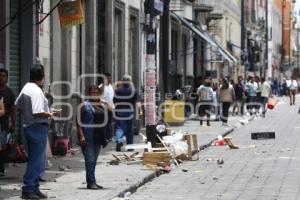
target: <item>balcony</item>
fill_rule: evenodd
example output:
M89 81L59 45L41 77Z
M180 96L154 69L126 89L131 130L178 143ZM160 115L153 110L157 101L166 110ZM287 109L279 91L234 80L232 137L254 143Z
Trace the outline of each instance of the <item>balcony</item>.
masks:
M213 8L213 13L217 13L224 14L224 13L226 9L228 13L229 12L236 14L238 16L240 16L240 7L231 0L196 0L195 2L196 8L198 7L202 8L200 7L208 6Z

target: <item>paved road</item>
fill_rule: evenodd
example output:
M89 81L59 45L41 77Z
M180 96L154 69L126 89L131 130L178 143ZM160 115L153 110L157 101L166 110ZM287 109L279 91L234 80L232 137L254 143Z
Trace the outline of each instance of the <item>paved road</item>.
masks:
M170 200L182 199L191 200L293 200L300 200L300 146L299 142L300 130L300 116L298 113L298 106L289 106L287 100L278 104L275 110L269 112L266 118L262 119L258 119L246 126L242 127L231 134L234 143L241 148L237 150L231 150L227 147L212 147L200 153L200 160L182 165L171 173L160 177L142 187L129 198L132 200L159 199ZM251 140L251 132L256 131L276 131L276 140L261 140L259 141ZM223 165L219 165L214 161L206 161L211 158L216 159L221 158L225 161ZM183 167L189 172L182 172Z

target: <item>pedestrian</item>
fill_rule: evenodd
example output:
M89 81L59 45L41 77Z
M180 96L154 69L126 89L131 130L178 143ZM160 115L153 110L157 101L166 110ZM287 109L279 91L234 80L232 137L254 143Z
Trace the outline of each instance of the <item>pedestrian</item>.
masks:
M229 109L231 105L232 104L235 97L235 95L233 87L230 85L229 84L228 80L224 79L222 82L222 84L220 90L220 100L222 107L222 113L221 117L222 125L227 125L228 123Z
M106 73L103 75L105 75L103 83L100 85L99 86L100 88L103 87L103 93L101 96L101 100L107 102L110 106L110 107L114 109L114 101L113 103L114 95L114 89L112 85L112 77L110 73ZM112 126L113 122L113 115L111 111L109 111L108 114L108 121L107 126L105 132L106 136L109 141L111 141L113 136L113 130Z
M255 109L256 101L256 96L257 86L254 82L254 78L250 76L248 79L248 81L246 85L247 102L247 109L251 116L253 115L253 109Z
M244 105L246 97L245 90L243 82L243 77L239 76L241 77L238 77L238 81L235 85L234 83L235 99L233 107L233 114L237 114L236 115L240 114L242 117L244 113Z
M1 139L0 148L7 144L8 138L7 139L8 133L12 133L15 131L16 123L16 107L14 104L15 100L15 96L13 92L10 87L7 86L8 78L8 73L7 69L1 68L0 69L0 99L2 99L1 103L5 105L4 111L5 110L6 111L4 115L1 115L0 119L1 131ZM5 164L0 162L0 177L5 175Z
M81 112L77 115L77 129L78 137L83 154L85 162L86 177L87 189L97 190L98 189L103 189L103 186L98 185L96 181L95 174L95 170L99 154L102 146L104 148L107 144L105 133L107 123L108 119L108 111L112 109L108 103L100 100L99 97L102 93L98 86L94 85L90 85L88 89L88 93L89 99L84 102L81 108Z
M214 83L213 84L213 112L214 112L216 117L215 118L216 121L219 121L220 119L220 112L219 97L219 86L217 82L216 82Z
M15 104L21 111L24 120L23 124L25 137L28 147L28 160L25 174L23 180L22 194L21 198L26 199L44 199L48 197L40 191L39 186L39 180L40 166L46 163L42 163L43 156L47 155L46 154L46 148L48 132L49 119L59 114L57 111L53 112L49 112L48 101L43 92L41 88L44 82L44 67L40 64L36 64L31 68L30 73L30 82L26 83L16 100Z
M288 92L290 92L289 97L290 95L290 105L295 105L295 96L297 92L298 86L298 84L296 80L294 79L296 78L292 78L291 81L289 89L290 87L290 91Z
M121 147L123 146L123 137L126 136L126 143L129 144L133 144L133 138L135 114L135 109L140 110L140 100L137 92L132 82L131 76L125 74L122 78L115 91L115 95L114 99L115 107L116 129L116 151L121 151Z
M268 81L264 80L266 79L262 77L261 80L261 96L262 112L262 116L265 117L266 111L267 111L266 106L267 103L269 98L270 98L272 94L272 90L270 85Z
M261 105L261 82L259 77L257 76L255 76L255 82L254 82L256 89L256 93L255 104L256 102L255 108L255 112L257 116L259 114L259 112Z
M200 122L200 126L202 126L204 117L206 114L207 120L207 126L210 126L210 117L211 107L213 103L213 90L211 86L211 81L208 79L207 78L204 82L204 84L199 87L197 91L199 107L198 114L199 112Z

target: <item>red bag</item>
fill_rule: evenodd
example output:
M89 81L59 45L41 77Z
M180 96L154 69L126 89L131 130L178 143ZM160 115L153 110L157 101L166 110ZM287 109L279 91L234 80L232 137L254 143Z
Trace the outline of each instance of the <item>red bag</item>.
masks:
M26 151L23 145L19 145L16 141L16 140L10 133L8 143L4 145L2 149L0 151L0 161L6 163L22 163L27 162L28 156Z
M6 144L2 150L0 152L0 159L2 162L9 163L23 163L27 162L28 157L27 153L25 149L22 145L16 144Z
M276 102L274 98L270 97L268 100L267 106L269 110L270 108L270 110L274 109L274 108L276 104Z

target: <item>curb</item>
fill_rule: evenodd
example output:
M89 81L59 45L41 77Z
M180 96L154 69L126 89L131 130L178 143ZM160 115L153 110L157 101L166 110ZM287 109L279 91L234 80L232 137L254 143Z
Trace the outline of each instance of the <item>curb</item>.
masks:
M149 182L153 180L154 178L158 177L162 174L164 174L159 170L155 170L154 172L147 176L143 178L143 180L130 186L130 187L124 190L114 197L117 198L124 198L126 194L127 193L129 192L131 194L137 191L137 189Z
M124 198L128 192L129 193L132 194L137 191L137 189L149 182L153 180L154 178L158 177L164 173L159 170L157 170L155 171L149 175L143 178L142 181L138 182L124 190L114 197L115 198ZM211 146L212 144L217 138L214 139L209 142L209 143L199 146L198 151L194 151L193 154L194 155L207 148ZM235 126L228 130L224 133L223 132L222 137L225 137L231 133L235 130L239 128ZM256 118L252 117L247 121L252 121Z

